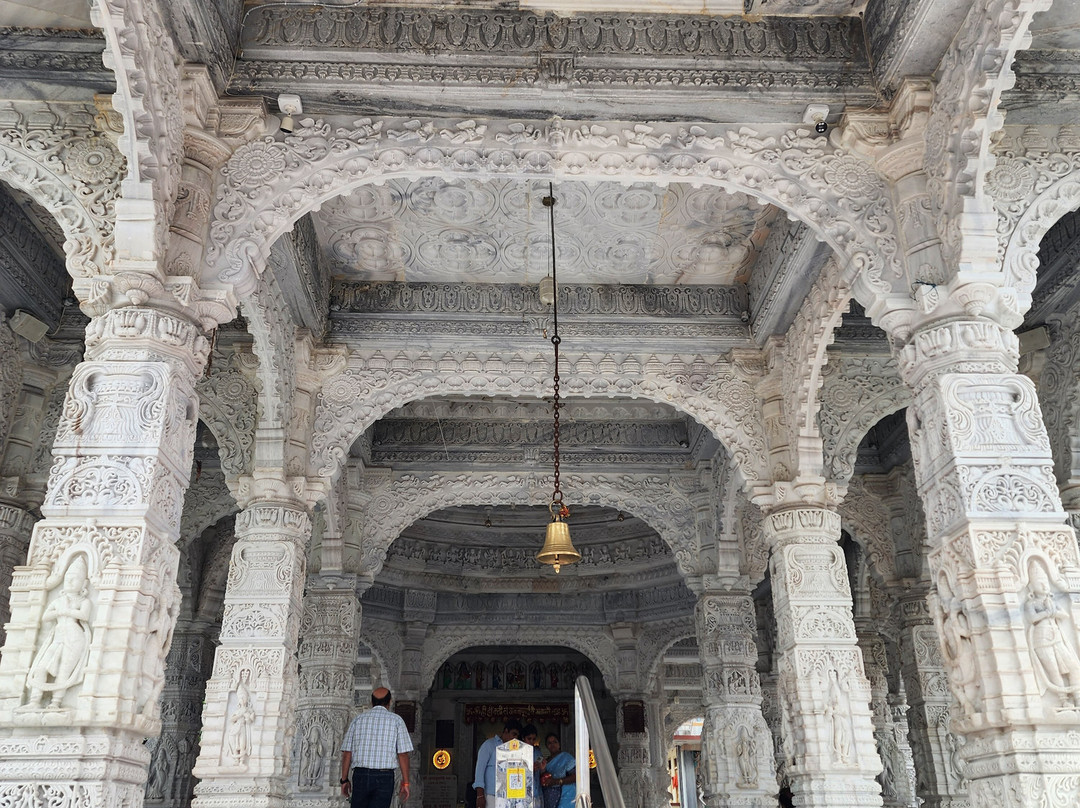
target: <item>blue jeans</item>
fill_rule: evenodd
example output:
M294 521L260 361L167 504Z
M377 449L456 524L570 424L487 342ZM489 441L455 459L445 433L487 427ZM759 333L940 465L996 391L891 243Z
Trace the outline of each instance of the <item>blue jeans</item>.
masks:
M393 798L395 779L393 770L376 770L357 767L352 770L352 781L351 808L389 808Z

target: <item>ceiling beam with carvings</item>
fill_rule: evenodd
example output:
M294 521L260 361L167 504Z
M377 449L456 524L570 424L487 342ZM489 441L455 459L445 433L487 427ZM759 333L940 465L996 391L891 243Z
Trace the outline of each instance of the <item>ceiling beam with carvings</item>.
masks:
M365 6L348 8L273 4L254 8L245 16L241 52L230 90L239 93L299 92L311 110L419 114L499 114L527 112L535 116L563 115L584 118L615 115L628 119L797 121L808 101L823 99L862 106L872 105L876 98L858 18L841 16L743 18L700 15L611 13L560 17L507 8L466 10L424 7Z

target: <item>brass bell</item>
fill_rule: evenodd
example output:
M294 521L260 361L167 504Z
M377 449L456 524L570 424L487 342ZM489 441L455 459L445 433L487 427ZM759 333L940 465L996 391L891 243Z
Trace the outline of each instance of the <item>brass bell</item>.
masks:
M552 520L547 527L545 543L543 547L536 557L540 563L552 565L557 574L562 566L581 561L581 555L573 546L570 537L568 525L564 520L562 514L552 508Z

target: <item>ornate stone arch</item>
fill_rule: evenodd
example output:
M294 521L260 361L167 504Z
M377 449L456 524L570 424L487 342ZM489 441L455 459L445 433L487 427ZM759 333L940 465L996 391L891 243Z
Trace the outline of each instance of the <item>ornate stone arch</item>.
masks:
M112 98L114 108L123 121L123 131L118 144L128 162L123 194L133 218L133 226L127 228L124 216L117 220L133 256L141 259L164 258L168 230L182 166L184 122L181 95L181 60L155 0L93 0L90 19L103 31L106 41L103 62L115 74L117 88ZM141 220L148 214L153 217L153 228L146 234Z
M371 651L373 660L379 667L387 687L393 690L399 688L401 655L404 647L401 637L394 631L392 625L374 621L362 621L358 639Z
M198 383L200 418L214 436L218 445L221 467L226 479L235 478L248 473L253 459L252 455L255 438L257 410L257 390L241 370L230 368L214 374Z
M639 680L643 690L649 690L667 651L678 642L690 638L696 638L696 629L693 615L688 615L685 620L667 621L661 624L647 628L639 644Z
M492 394L540 398L548 392L543 379L536 374L535 363L547 363L547 357L523 357L520 353L491 355L485 358L404 350L389 358L380 352L350 354L347 369L327 382L318 396L314 420L312 475L336 477L352 443L375 421L408 402L428 397ZM701 422L724 444L745 482L767 479L763 459L766 453L760 403L754 387L759 370L720 358L710 362L699 356L661 355L619 355L566 352L563 391L566 396L643 398L672 405Z
M596 665L610 690L617 681L615 643L604 627L553 627L531 626L527 635L523 636L519 627L515 625L486 624L473 626L441 626L430 632L424 643L421 684L428 691L443 664L454 654L473 646L508 645L521 645L525 639L530 646L552 645L571 648L585 656Z
M885 417L909 405L911 398L910 390L902 381L896 361L891 355L841 355L832 358L825 371L818 419L823 442L826 476L840 488L846 487L853 474L858 448L869 429Z
M996 164L986 177L987 192L992 196L998 215L998 247L1003 263L1004 285L1013 289L1017 296L1020 311L1026 311L1030 304L1039 265L1038 250L1045 235L1062 216L1080 207L1080 126L1065 125L1052 132L1032 129L1010 130L995 149Z
M233 495L228 489L225 476L219 470L207 470L199 473L198 478L193 481L186 492L184 509L182 514L179 541L180 546L186 546L197 540L205 530L225 518L239 512L239 507Z
M293 134L261 139L238 149L224 167L212 220L208 258L220 278L246 297L254 291L274 241L304 214L366 182L436 173L473 177L492 175L604 181L613 179L709 184L743 192L780 207L805 222L844 257L845 278L885 294L891 279L901 277L888 186L871 163L806 130L726 131L716 127L659 124L649 125L508 121L479 126L472 121L368 118L343 127L322 119L305 125Z
M854 541L864 550L869 568L878 579L887 586L897 581L896 554L889 514L877 494L867 490L860 478L856 477L851 480L847 496L839 508L842 524Z
M65 118L46 106L33 111L56 122L53 129L29 128L23 114L17 124L0 131L0 180L24 192L55 217L65 236L64 250L68 273L87 290L92 287L91 279L105 273L114 255L114 210L125 165L123 157L106 138L94 134L91 128L92 116L89 110L79 108L79 115L68 113Z
M432 473L425 475L406 474L381 480L377 487L365 490L362 495L365 517L361 527L362 569L365 574L378 576L390 545L406 527L435 510L460 505L543 505L550 501L547 472L532 474L473 472L457 474ZM651 526L671 548L682 575L697 574L698 547L693 504L676 477L644 474L563 474L564 491L568 505L590 504L615 508L640 518Z
M1054 461L1055 476L1061 487L1080 479L1080 377L1080 330L1077 326L1075 313L1051 318L1049 323L1053 336L1047 352L1046 363L1039 378L1038 393ZM1067 502L1066 507L1071 509L1074 502Z
M992 0L973 5L943 58L927 129L925 162L933 208L943 245L949 254L958 255L963 234L960 221L966 199L974 199L986 206L985 180L987 171L994 167L994 157L991 151L991 136L1002 127L1004 117L999 108L1001 92L1012 87L1015 80L1012 65L1016 52L1029 44L1028 30L1034 13L1050 7L1050 0Z

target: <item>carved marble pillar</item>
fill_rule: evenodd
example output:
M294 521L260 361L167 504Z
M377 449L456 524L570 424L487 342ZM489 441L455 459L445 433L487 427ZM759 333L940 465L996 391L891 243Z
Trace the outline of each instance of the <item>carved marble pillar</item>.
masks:
M0 804L107 806L141 806L149 753L142 740L159 734L158 699L164 682L163 662L169 650L179 602L177 537L184 492L188 485L198 408L193 382L206 361L208 343L194 323L159 309L128 307L110 311L92 321L86 332L86 359L73 374L55 442L47 495L41 508L44 518L34 526L26 565L15 570L11 587L11 617L5 649L0 661Z
M888 663L884 640L877 629L877 622L874 618L860 617L855 620L858 642L871 692L871 709L874 737L883 770L878 778L882 788L883 804L888 808L899 808L911 805L905 760L896 737L889 696L889 688L887 675Z
M949 727L951 697L938 637L926 600L928 587L924 584L911 589L900 598L902 674L910 708L908 713L909 733L916 772L916 793L926 808L966 808L970 804L958 754L959 744Z
M747 589L706 593L699 597L695 614L697 635L703 674L703 700L705 707L705 723L702 741L702 763L705 773L705 796L709 807L749 806L760 808L775 806L778 792L771 734L762 714L762 693L756 666L758 651L755 640L757 625L753 601Z
M414 749L410 757L410 802L415 799L418 804L423 801L423 774L425 767L420 759L422 722L420 718L420 703L422 697L431 683L421 681L423 649L428 629L435 619L437 600L434 591L411 589L406 591L403 614L405 622L401 659L399 692L395 696L398 702L412 702L415 706L415 719L411 737Z
M870 708L870 690L856 638L846 564L840 546L840 518L835 512L816 507L796 507L772 512L765 517L762 527L771 546L770 570L777 627L778 681L784 751L792 795L799 808L839 808L882 805L879 786L874 777L882 770L874 742Z
M151 753L144 802L145 808L182 808L190 804L194 782L192 770L199 752L199 739L202 726L202 711L206 680L209 676L213 657L213 645L209 636L210 628L203 623L182 619L177 626L170 652L166 660L165 683L161 698L162 735L148 743Z
M284 805L289 791L290 754L295 727L298 686L297 654L306 561L306 548L312 528L307 505L280 490L276 498L259 499L247 505L236 518L236 539L231 558L219 647L216 651L213 674L206 687L201 751L193 773L199 779L193 804L199 808L261 808Z
M8 502L0 502L0 648L6 639L6 625L11 618L10 605L11 586L15 567L25 562L34 520L30 514L16 503Z
M1016 373L1018 346L1016 335L993 322L952 320L917 331L899 352L901 372L915 395L908 416L918 488L927 518L931 582L930 609L937 625L951 688L958 702L951 727L968 739L958 753L965 761L972 804L1009 808L1022 805L1073 806L1080 800L1080 736L1074 731L1080 715L1080 669L1075 602L1080 599L1080 551L1059 499L1049 444L1031 379Z
M356 576L349 574L324 574L310 577L305 598L299 650L299 696L297 708L297 728L293 750L292 799L291 806L324 805L339 793L339 748L347 726L354 716L352 701L353 671L356 655L360 607L356 592Z
M651 761L648 730L644 720L644 701L639 698L627 699L619 699L617 710L616 735L618 749L616 762L620 786L623 795L626 808L654 808L652 801L653 788L650 779ZM636 720L637 715L641 716L640 726L627 726L627 716Z

